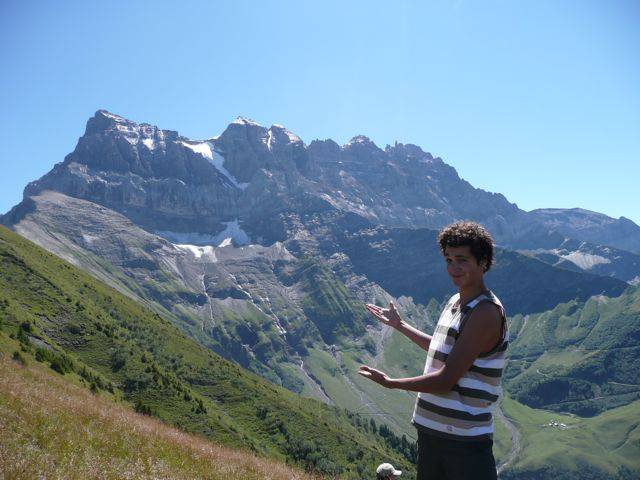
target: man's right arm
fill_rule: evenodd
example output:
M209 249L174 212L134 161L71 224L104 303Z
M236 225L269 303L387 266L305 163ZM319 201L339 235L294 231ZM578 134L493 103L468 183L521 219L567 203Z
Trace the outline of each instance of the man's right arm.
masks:
M428 350L432 336L427 334L408 324L401 319L392 301L390 303L389 308L385 309L372 304L366 304L365 308L383 323L394 328L406 336L412 341L425 350Z
M399 324L395 327L397 331L403 334L412 341L423 349L428 351L430 343L432 337L429 335L406 323L404 320L401 320Z

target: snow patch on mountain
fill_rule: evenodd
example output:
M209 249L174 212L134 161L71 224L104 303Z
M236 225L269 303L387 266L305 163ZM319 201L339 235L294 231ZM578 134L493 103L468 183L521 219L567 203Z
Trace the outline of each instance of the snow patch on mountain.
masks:
M585 253L578 251L574 251L569 254L565 255L559 255L563 258L573 263L584 270L588 270L599 264L607 264L612 262L603 256Z
M110 112L106 110L101 109L96 112L104 116L105 117L110 118L115 120L126 121L123 117L113 114Z
M250 238L244 230L240 227L238 219L231 222L224 222L227 228L217 235L215 240L219 247L224 247L232 245L232 241L237 245L246 245L250 243Z
M225 228L219 233L214 235L191 232L155 231L155 233L170 241L177 248L184 251L190 251L198 258L210 251L206 249L220 248L234 245L238 246L251 244L251 240L249 236L240 226L240 221L237 219L228 222L224 222Z
M270 128L270 130L266 133L268 133L268 137L266 139L266 144L269 151L273 150L272 149L273 133Z
M188 148L194 152L203 156L211 161L213 157L212 150L211 146L209 142L191 142L181 141L181 145Z
M600 255L585 252L578 250L586 244L583 241L577 250L571 250L564 248L545 249L525 250L519 250L519 252L526 255L531 254L537 255L542 254L551 254L556 256L561 259L569 261L578 267L586 271L591 269L597 265L604 264L610 264L612 263L611 259Z
M197 259L203 258L204 259L211 262L217 262L217 258L215 254L215 248L211 246L201 246L186 244L174 244L175 247L182 251L190 252Z
M274 142L281 142L285 139L282 136L283 133L287 138L286 141L289 143L299 143L303 141L296 135L291 132L281 125L274 124L266 131L266 136L262 137L261 141L266 145L268 150L272 152L273 148Z
M239 183L231 173L226 170L223 166L224 161L224 157L217 152L215 150L211 149L212 154L211 163L236 187L242 190L246 189L249 184L247 183Z
M146 138L142 140L142 142L149 150L153 150L155 147L155 143L153 138Z
M247 183L239 183L232 174L223 166L224 158L220 153L216 151L213 144L209 142L188 142L182 141L181 144L196 153L201 155L209 160L209 161L233 186L242 190L246 189L249 184Z
M98 237L91 235L88 234L83 232L82 234L82 238L85 244L85 245L90 246L97 240L99 239Z

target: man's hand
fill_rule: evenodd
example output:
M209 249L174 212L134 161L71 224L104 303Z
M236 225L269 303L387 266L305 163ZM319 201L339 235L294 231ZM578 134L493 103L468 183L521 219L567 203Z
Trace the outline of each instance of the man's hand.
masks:
M383 386L388 388L390 384L390 379L385 373L367 366L361 366L357 373Z
M389 308L385 309L377 306L373 304L366 304L365 308L377 318L381 322L394 328L398 327L401 323L401 319L392 301L391 303L390 301Z

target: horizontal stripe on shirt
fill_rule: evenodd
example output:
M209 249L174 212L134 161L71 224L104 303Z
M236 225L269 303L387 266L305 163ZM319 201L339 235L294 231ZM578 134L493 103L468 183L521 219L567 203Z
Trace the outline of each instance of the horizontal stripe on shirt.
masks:
M432 429L452 434L464 436L475 436L493 433L493 425L475 427L465 429L456 427L452 425L441 423L424 417L416 416L414 419L415 422Z
M477 414L486 413L489 409L491 403L485 400L474 398L462 397L456 392L449 392L437 395L426 393L421 393L419 398L424 399L431 403L448 408L469 412L473 414Z
M452 426L460 430L469 431L475 431L474 429L482 427L491 427L493 423L492 419L481 421L474 421L458 419L453 417L438 414L438 413L423 409L418 406L415 417L416 421L421 422L424 420L428 420L440 423L448 426Z
M492 394L484 390L477 389L465 387L463 387L457 384L452 387L452 390L458 392L462 396L481 399L486 400L493 402L497 401L500 395Z
M473 414L469 412L440 406L430 402L422 398L418 398L418 406L422 409L430 411L441 415L458 419L482 422L491 420L492 416L491 412L484 412L477 414Z
M455 435L433 429L420 424L414 421L411 422L417 430L425 434L438 437L445 439L464 442L490 442L493 438L493 433L487 433L475 436L465 436Z

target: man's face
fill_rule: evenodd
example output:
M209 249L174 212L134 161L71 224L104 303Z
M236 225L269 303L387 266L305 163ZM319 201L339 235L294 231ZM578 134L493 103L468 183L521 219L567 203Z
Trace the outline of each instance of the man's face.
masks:
M483 267L479 265L476 259L471 253L469 246L461 246L457 247L446 247L444 257L447 267L447 271L455 285L459 288L472 286L478 284L482 279L484 272Z

